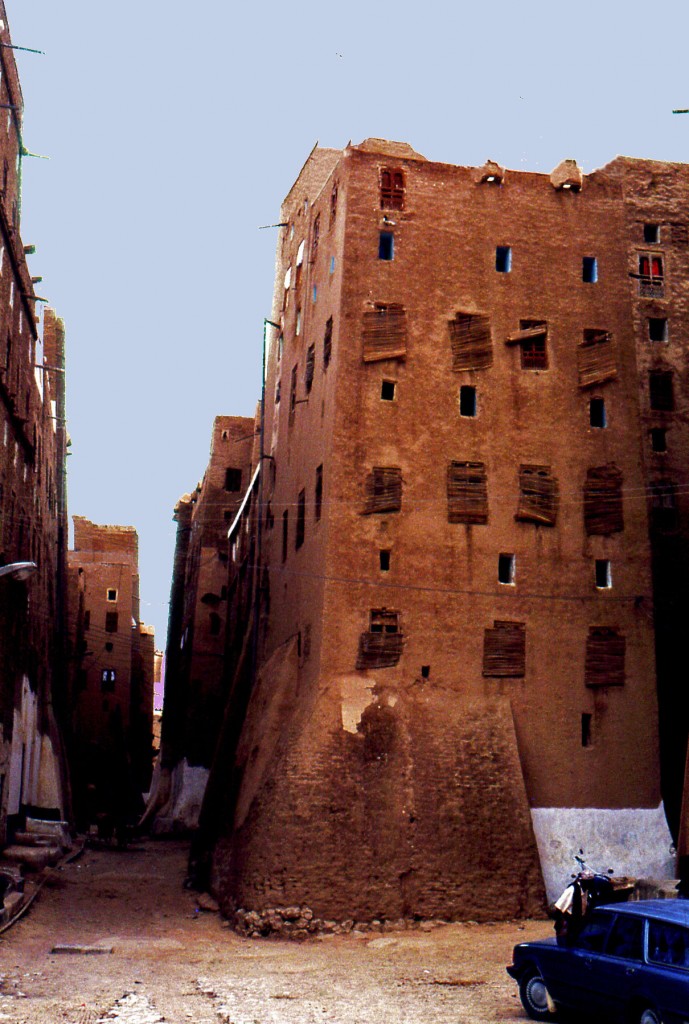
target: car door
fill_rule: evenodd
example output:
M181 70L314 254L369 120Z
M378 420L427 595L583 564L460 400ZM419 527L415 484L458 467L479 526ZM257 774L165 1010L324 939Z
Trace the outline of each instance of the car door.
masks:
M661 1018L684 1020L689 1018L689 929L677 924L650 918L648 925L647 965L645 971L643 997L660 1012Z
M617 914L610 930L603 948L600 952L592 953L586 963L586 974L591 1001L591 1010L602 1014L606 1020L622 1021L627 1019L627 1009L634 1001L642 981L644 921L640 915Z
M544 979L553 998L569 1008L579 1011L597 1012L600 1002L600 996L595 993L599 985L593 963L603 950L613 922L613 915L610 911L596 910L592 914L580 933L567 949L561 949L563 956L553 957L544 974Z

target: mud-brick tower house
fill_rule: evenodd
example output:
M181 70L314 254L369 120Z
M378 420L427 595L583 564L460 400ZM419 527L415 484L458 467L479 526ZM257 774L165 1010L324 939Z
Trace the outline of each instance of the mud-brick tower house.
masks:
M255 484L256 601L241 605L255 640L236 661L246 677L214 772L227 783L213 835L212 881L226 911L308 904L320 918L489 917L533 912L568 876L580 846L598 866L632 874L663 874L670 868L670 842L660 791L651 548L647 494L648 417L640 413L638 352L639 281L654 282L654 263L642 263L632 241L624 165L586 175L569 159L549 174L506 171L492 161L476 169L428 161L407 145L372 139L341 151L315 148L283 204L267 358L260 483Z

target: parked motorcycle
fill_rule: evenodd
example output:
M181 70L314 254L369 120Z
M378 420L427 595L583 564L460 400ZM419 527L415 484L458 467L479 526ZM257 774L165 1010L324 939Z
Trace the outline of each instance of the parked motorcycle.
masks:
M625 902L632 891L633 883L625 877L614 878L612 867L606 873L593 871L588 868L584 859L583 850L581 849L575 859L579 866L579 871L572 875L572 879L554 905L555 928L558 944L565 945L570 944L579 934L592 910L597 906L608 903Z

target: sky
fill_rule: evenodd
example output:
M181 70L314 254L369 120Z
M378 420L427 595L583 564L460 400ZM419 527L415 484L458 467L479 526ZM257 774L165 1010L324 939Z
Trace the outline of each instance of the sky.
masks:
M44 279L38 288L65 321L67 334L67 413L72 446L68 466L69 512L100 522L135 526L140 536L141 618L156 628L156 646L164 649L175 533L172 511L178 498L195 487L206 467L214 415L253 415L260 392L263 317L270 315L277 231L260 227L278 222L280 205L315 142L337 149L373 136L408 142L430 160L474 166L492 158L508 168L546 172L572 156L588 173L619 154L689 162L689 115L672 115L672 109L689 107L686 41L689 36L689 4L684 0L558 5L537 0L474 2L348 0L346 4L308 2L231 4L226 0L117 0L5 0L14 45L44 50L44 55L16 51L24 98L24 145L30 152L50 158L23 160L22 238L37 247L29 268Z

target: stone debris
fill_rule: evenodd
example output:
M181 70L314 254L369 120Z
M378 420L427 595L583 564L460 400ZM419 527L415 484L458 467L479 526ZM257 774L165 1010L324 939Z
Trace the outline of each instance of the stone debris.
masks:
M65 944L57 944L51 948L51 954L79 954L84 955L107 954L112 954L114 950L112 946L93 945Z
M370 933L392 932L415 929L430 931L446 922L437 920L421 921L415 919L375 920L368 922L355 921L351 919L340 921L317 918L308 906L291 906L283 908L271 908L261 911L238 909L228 923L240 934L253 939L269 937L292 939L298 941L314 936L349 934L360 935Z
M145 996L134 993L127 993L113 1005L104 1017L99 1018L96 1024L112 1024L117 1021L121 1024L161 1024L165 1018L159 1014Z

